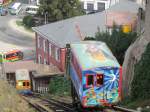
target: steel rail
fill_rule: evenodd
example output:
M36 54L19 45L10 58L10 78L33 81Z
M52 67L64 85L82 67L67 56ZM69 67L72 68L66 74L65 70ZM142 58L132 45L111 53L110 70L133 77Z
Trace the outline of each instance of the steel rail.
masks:
M58 101L54 99L49 99L49 100L44 98L38 97L40 99L49 103L50 104L54 105L61 108L65 111L69 112L73 112L76 111L72 108L74 107L66 103Z
M112 108L116 110L117 110L125 112L139 112L139 111L131 109L128 109L123 107L117 106L113 106Z
M74 111L73 106L72 104L66 103L55 99L51 98L46 99L41 97L40 94L34 94L32 95L43 100L44 101L51 103L53 103L53 104L58 106L69 110L73 112Z
M70 105L67 103L56 100L51 98L49 99L42 98L40 94L34 94L33 97L38 98L48 103L57 106L55 107L59 107L65 111L70 112L75 112L75 111L72 105ZM113 106L110 108L107 109L112 109L117 111L126 112L140 112L136 110L135 110L122 107L118 106L114 105L116 106ZM90 112L93 110L82 110L85 112ZM41 111L44 112L48 112L46 111ZM35 106L34 104L33 106Z
M26 98L24 97L26 96L22 96L23 99L28 102L28 104L32 106L34 108L39 112L50 112L41 106L37 104L33 103L32 103Z
M66 103L58 101L54 99L48 99L50 100L46 99L45 99L41 97L36 95L31 96L24 95L26 96L22 96L27 102L37 110L40 112L49 112L48 108L54 110L55 111L70 112L74 112L76 111L72 108L74 107ZM39 100L41 101L34 102L34 103L30 101L30 97L33 98L41 99Z

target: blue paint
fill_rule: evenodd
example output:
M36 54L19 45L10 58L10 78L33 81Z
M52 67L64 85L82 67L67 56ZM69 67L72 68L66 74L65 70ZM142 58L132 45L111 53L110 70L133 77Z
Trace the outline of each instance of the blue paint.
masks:
M119 101L119 95L118 91L119 87L119 78L120 74L119 69L120 71L120 66L118 62L109 49L104 42L98 42L92 41L94 42L84 41L84 42L71 44L71 51L74 56L77 60L78 64L81 68L82 74L82 80L81 82L75 70L71 61L70 73L71 79L75 87L81 102L85 107L92 106L103 106L106 104L110 104L115 103ZM93 86L89 87L86 87L86 75L90 75L89 74L94 76L94 82ZM97 84L97 74L103 74L103 85L99 86L95 85Z

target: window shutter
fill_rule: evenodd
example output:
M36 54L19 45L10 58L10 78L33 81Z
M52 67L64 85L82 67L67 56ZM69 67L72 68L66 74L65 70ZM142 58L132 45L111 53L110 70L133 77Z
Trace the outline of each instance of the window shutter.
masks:
M43 40L43 47L45 53L45 40Z
M49 53L50 57L51 55L52 50L51 52L52 47L51 49L51 43L49 43Z
M38 34L37 37L37 45L38 43L37 47L40 48L40 38Z

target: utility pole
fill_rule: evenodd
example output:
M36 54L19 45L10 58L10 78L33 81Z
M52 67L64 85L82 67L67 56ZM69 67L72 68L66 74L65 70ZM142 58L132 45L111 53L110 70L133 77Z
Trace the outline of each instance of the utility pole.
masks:
M45 24L47 24L48 19L47 15L48 17L48 13L47 10L44 14L45 18Z

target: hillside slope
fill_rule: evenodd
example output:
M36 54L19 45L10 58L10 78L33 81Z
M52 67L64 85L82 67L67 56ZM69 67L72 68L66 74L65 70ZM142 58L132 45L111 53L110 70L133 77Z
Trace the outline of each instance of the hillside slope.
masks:
M31 109L30 109L28 104L22 99L21 98L16 92L17 91L6 82L1 80L0 81L0 112L35 112Z

